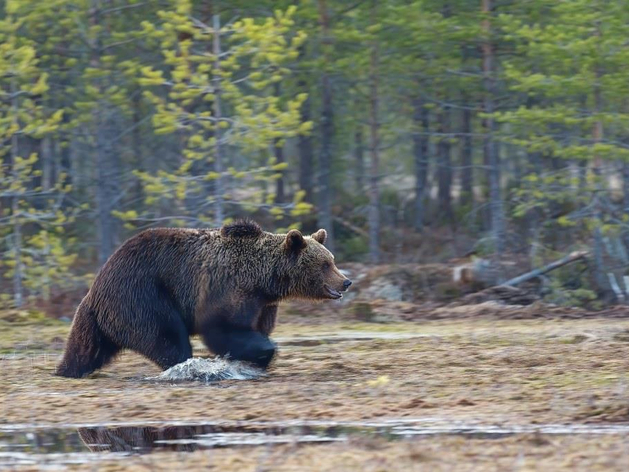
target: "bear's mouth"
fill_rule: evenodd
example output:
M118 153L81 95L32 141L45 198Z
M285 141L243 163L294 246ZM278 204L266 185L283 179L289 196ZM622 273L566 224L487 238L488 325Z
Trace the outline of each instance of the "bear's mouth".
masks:
M324 284L324 289L327 295L332 299L339 299L343 297L342 293L329 287L328 285Z

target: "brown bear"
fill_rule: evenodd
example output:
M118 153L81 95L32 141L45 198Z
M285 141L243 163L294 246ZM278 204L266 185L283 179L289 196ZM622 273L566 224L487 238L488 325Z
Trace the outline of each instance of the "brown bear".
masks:
M316 300L339 299L352 283L336 268L333 254L323 246L327 235L323 228L310 236L304 236L297 230L291 230L286 234L265 233L254 221L239 221L216 229L152 229L142 232L126 241L108 260L97 275L91 288L78 307L73 321L64 356L56 372L58 376L83 377L107 364L120 350L129 349L144 355L164 370L193 356L189 336L199 334L209 349L217 355L228 355L233 359L252 362L265 369L275 355L276 346L268 337L275 327L278 305L283 299L298 298Z

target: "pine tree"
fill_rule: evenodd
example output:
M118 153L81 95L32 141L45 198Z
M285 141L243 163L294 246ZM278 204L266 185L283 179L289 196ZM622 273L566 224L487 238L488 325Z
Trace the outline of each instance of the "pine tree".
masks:
M143 66L140 83L145 89L145 96L155 107L153 123L156 134L178 134L185 142L180 164L173 170L160 169L156 173L138 172L144 182L148 205L154 209L142 218L178 219L193 225L213 223L220 226L226 217L225 207L264 208L280 219L286 210L297 216L311 207L302 201L303 193L296 193L294 202L274 204L274 194L268 193L264 200L260 185L280 179L287 163L279 163L270 148L282 147L286 139L310 131L311 123L301 123L299 110L306 97L305 93L285 99L273 93L274 85L280 83L290 72L286 65L298 57L298 50L306 35L292 31L294 10L280 11L260 22L248 18L222 27L218 14L207 18L195 17L191 2L176 1L172 10L159 12L159 23L143 22L142 27L148 40L157 44L163 56L164 67ZM176 214L159 215L156 209L166 201L175 202ZM137 214L120 214L127 219L135 219ZM250 158L238 159L238 152Z
M44 189L40 183L42 171L36 168L40 158L37 153L30 150L30 141L39 140L57 131L62 118L62 110L51 111L42 105L49 88L47 74L41 71L34 44L21 34L22 22L14 17L16 2L7 2L7 16L0 23L0 97L4 105L0 110L0 156L2 163L0 170L0 195L2 199L3 249L2 265L8 269L4 274L13 279L13 304L20 307L26 299L25 286L30 289L30 293L49 295L50 288L68 276L69 266L74 262L74 256L66 255L61 237L64 230L64 224L69 222L69 217L60 210L65 194L71 189L63 183L63 175L58 175L58 181Z

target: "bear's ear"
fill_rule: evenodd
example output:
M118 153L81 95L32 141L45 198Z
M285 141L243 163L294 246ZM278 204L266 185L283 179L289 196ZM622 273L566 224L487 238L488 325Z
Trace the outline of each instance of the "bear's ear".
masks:
M311 235L312 238L318 242L323 245L325 242L327 238L327 233L325 229L319 229L319 230Z
M288 250L292 252L297 253L306 247L306 242L301 232L295 229L291 229L286 236L285 244Z

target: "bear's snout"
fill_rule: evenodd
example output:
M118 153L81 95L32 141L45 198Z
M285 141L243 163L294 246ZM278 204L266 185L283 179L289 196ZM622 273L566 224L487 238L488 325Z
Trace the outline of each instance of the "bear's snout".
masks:
M343 286L346 291L352 284L352 281L348 279L346 279L345 281L344 279Z

